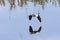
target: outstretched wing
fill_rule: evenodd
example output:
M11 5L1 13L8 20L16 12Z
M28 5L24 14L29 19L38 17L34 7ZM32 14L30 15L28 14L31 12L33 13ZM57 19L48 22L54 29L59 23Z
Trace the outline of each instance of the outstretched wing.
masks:
M41 18L38 14L37 20L38 18L39 22L41 22Z
M40 29L39 27L38 32L40 32L42 28L40 25Z
M33 30L31 26L29 26L29 32L33 33Z
M32 18L31 14L30 16L29 14L29 20L33 19Z

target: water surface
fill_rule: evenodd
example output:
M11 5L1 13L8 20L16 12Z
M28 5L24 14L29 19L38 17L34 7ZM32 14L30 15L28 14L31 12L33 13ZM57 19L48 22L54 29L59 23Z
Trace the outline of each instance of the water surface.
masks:
M20 3L19 0L14 0L16 1L12 0L6 0L8 1L4 0L0 0L0 5L1 3L0 8L0 40L60 40L60 34L59 36L60 32L59 29L60 31L60 26L59 28L60 24L60 17L59 19L60 15L60 6L59 8L60 4L60 0L20 0ZM29 22L28 15L34 13L34 14L38 14L39 11L42 21L41 24L36 18L32 18L31 22L30 20ZM39 26L42 26L42 29L40 33L35 34L31 35L29 32L29 26L31 25L35 31L37 28L38 30ZM13 1L12 2L12 3L9 2Z

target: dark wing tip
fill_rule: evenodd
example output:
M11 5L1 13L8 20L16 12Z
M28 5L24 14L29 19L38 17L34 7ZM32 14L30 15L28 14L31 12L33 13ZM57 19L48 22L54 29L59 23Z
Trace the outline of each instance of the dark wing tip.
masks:
M39 15L37 18L39 21L40 23L41 21L41 17Z
M29 20L33 19L32 18L31 14L29 17Z
M29 27L29 32L32 33L33 31L32 27L30 25Z
M38 31L39 32L40 32L42 28L41 25Z

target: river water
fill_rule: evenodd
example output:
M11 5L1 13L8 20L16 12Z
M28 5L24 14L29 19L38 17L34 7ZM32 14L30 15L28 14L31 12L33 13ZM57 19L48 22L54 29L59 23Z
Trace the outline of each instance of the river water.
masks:
M13 5L10 3L9 3L11 0L10 1L6 0L8 1L4 0L6 1L2 0L4 1L0 0L0 5L1 3L0 8L0 40L60 40L59 36L60 38L60 6L59 8L60 4L60 1L58 0L34 0L36 1L32 0L28 0L30 1L24 0L20 0L20 3L19 1L18 3L19 0L15 0L15 2L14 4L14 0L12 0ZM40 13L39 16L40 14L42 22L41 23L36 19L38 18L32 18L32 19L30 22L28 15L31 14L37 14ZM41 25L42 27L42 29L40 33L33 34L31 35L29 31L29 26L31 25L33 29L33 30L37 30ZM18 4L19 3L21 4Z

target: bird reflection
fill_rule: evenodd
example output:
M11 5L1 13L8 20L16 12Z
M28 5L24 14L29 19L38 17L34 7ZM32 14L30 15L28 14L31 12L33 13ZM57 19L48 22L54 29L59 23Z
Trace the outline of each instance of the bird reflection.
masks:
M42 27L40 26L38 30L34 31L33 32L32 26L29 26L29 32L32 34L37 34L35 33L40 32Z
M40 22L41 22L41 18L39 14L39 12L37 16L37 14L30 14L29 16L29 20L33 19L32 18L32 17L36 17L39 21Z

